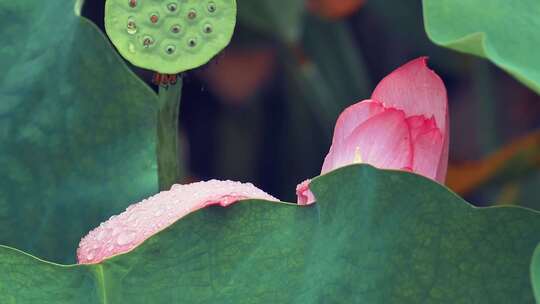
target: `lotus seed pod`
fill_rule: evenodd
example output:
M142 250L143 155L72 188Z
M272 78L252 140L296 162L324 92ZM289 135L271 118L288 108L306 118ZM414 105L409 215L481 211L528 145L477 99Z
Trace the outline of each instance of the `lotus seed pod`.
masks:
M201 66L210 60L228 45L232 37L236 22L236 0L107 0L105 7L105 28L108 35L120 54L134 65L165 74L175 74Z

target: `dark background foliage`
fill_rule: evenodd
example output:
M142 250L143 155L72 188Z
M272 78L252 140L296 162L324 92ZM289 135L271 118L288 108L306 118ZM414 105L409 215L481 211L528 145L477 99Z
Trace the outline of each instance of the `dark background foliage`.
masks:
M367 1L363 6L342 17L329 19L317 12L305 10L302 4L298 23L282 20L263 5L248 5L250 0L238 0L240 17L233 42L224 52L205 66L183 75L185 81L180 119L183 142L183 158L187 164L184 182L213 178L249 181L284 200L294 201L294 186L304 179L317 175L330 143L333 126L338 113L353 102L368 98L378 81L398 66L415 57L426 55L430 57L430 66L440 74L447 85L451 112L450 186L477 204L533 202L538 193L539 175L536 165L518 166L519 170L507 170L489 158L505 147L519 146L515 141L534 132L540 125L540 97L488 61L442 48L429 41L423 27L421 1ZM103 29L104 0L86 1L82 14ZM477 180L468 180L470 166L493 169ZM137 74L151 86L151 72L132 67ZM295 10L298 1L287 1L279 4L285 9ZM516 160L512 153L507 160L511 163Z

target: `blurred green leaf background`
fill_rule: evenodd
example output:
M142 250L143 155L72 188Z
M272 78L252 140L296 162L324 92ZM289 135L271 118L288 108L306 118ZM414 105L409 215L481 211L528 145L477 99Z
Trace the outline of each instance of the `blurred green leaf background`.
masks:
M538 200L533 185L540 185L539 167L540 139L536 131L540 126L540 96L488 60L439 46L429 39L425 27L422 1L369 1L340 17L328 18L316 10L299 10L297 18L279 15L284 11L264 10L269 1L257 1L258 6L247 0L239 0L240 14L235 40L225 52L209 65L187 75L187 84L181 116L183 131L187 136L189 172L195 179L215 177L255 181L260 186L281 198L294 200L294 185L304 178L317 175L329 145L336 117L346 106L369 97L376 83L394 69L410 59L424 55L430 56L430 66L440 74L447 85L451 112L451 145L449 185L468 199L481 205L491 205L495 202L515 204L521 202L533 207ZM453 19L464 27L476 27L479 32L482 28L473 17L476 11L470 11L460 19ZM492 32L490 37L505 41L511 35L514 42L522 36L506 31L498 37ZM526 38L540 27L534 22L524 38L523 45L534 44ZM496 17L511 8L506 5L484 15ZM527 54L531 59L530 70L540 70L530 48ZM297 10L297 1L290 1L288 13ZM440 10L450 4L446 0L430 11ZM454 26L447 21L439 26L440 31ZM530 3L529 11L536 11L539 5ZM346 1L326 1L345 5ZM472 170L478 174L468 179ZM252 19L263 21L256 24Z

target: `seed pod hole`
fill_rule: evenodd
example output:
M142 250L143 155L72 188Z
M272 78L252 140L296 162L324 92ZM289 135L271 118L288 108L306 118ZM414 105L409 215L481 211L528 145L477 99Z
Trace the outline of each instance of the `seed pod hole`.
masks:
M169 55L174 54L176 50L176 47L173 45L167 45L165 49L165 52Z
M150 22L154 24L156 24L159 20L159 15L156 13L152 13L150 16Z
M173 34L177 34L181 32L181 26L177 24L176 24L172 26L170 30Z
M213 28L212 25L207 23L207 25L206 23L203 27L203 32L207 34L209 34L213 32Z
M172 13L176 12L178 8L177 4L175 3L169 3L167 6L167 10Z
M212 13L216 12L217 8L216 4L213 2L209 2L207 6L207 8L208 12Z
M150 36L145 36L143 37L143 41L142 43L144 48L148 48L152 46L153 46L154 42L154 39Z
M122 56L133 65L165 74L177 74L206 64L227 46L231 40L236 25L237 5L241 0L103 0L105 7L104 13L105 29L111 41Z
M197 18L197 14L196 10L192 9L188 12L187 16L189 20L193 20Z
M194 48L197 46L197 40L194 38L190 38L188 41L187 45L189 46L187 47Z

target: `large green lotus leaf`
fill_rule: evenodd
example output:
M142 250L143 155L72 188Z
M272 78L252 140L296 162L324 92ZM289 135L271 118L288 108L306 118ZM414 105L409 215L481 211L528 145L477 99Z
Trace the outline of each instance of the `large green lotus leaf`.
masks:
M511 74L535 91L540 93L540 56L538 56L538 47L540 43L540 0L522 0L518 1L498 0L423 0L425 26L427 33L431 40L440 45L486 58Z
M101 32L91 23L77 14L82 1L54 0L43 1L27 0L0 0L0 35L4 44L0 49L0 151L0 243L16 247L45 258L59 262L74 262L74 249L83 234L102 220L124 208L128 204L156 191L157 181L155 150L157 96L129 70Z
M309 207L261 201L244 201L226 209L217 207L203 210L190 215L148 240L135 250L95 265L67 266L53 265L9 248L0 248L0 302L26 303L35 300L47 303L76 303L97 299L103 303L469 303L531 303L534 299L529 277L529 264L534 250L540 239L540 215L534 211L517 207L475 208L435 182L410 173L378 170L366 165L355 165L338 170L314 180L311 184L319 203Z
M534 252L534 253L531 265L531 276L534 293L536 300L537 303L540 303L540 245L539 245Z

